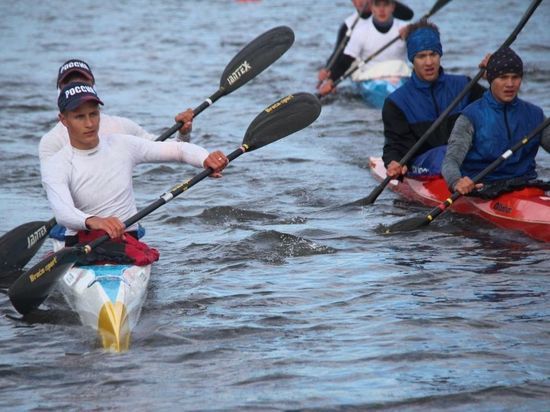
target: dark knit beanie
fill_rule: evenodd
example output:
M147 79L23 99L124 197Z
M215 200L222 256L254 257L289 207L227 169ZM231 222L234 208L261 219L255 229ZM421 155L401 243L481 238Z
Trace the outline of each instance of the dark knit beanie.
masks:
M514 73L523 76L523 63L520 57L509 47L505 47L496 51L490 58L487 64L487 80L491 83L496 78L507 73Z

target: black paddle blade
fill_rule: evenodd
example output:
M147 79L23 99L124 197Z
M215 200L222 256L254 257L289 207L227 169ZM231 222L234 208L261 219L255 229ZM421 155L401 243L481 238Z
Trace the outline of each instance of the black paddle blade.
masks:
M388 234L402 232L406 232L416 230L421 228L421 227L429 225L430 221L426 216L419 216L405 219L395 223L389 226L384 226L381 230L384 234Z
M307 93L297 93L283 98L269 106L254 119L247 129L243 142L248 146L247 151L255 150L296 132L308 126L316 120L320 114L321 110L321 104L318 98L311 94Z
M279 26L264 33L252 41L241 50L229 63L226 67L220 79L220 88L227 94L237 89L255 77L283 55L292 45L294 41L294 33L288 26Z
M23 224L15 228L3 235L0 239L0 272L4 272L20 270L31 260L43 243L52 227L55 225L55 218L48 221L35 221Z
M343 205L344 207L361 206L367 206L372 204L375 202L379 195L382 191L384 187L385 186L378 186L376 189L367 196L363 198L357 200ZM377 188L381 187L381 189Z
M374 189L373 189L369 195L363 198L351 203L350 205L359 206L365 206L373 204L382 192L387 185L392 179L388 176Z
M81 249L73 248L65 248L44 259L18 278L9 289L8 293L11 301L16 310L21 314L25 314L36 308L46 299L58 280L71 268L79 257L84 253Z

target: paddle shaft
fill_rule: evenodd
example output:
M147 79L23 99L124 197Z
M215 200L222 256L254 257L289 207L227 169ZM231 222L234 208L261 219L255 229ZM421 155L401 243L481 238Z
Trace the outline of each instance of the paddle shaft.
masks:
M362 15L368 6L366 4L363 8L357 15L351 26L348 29L345 36L338 45L336 49L333 53L330 59L325 68L328 71L330 71L334 65L334 64L340 55L347 45L350 39L354 29L357 24L360 20Z
M473 86L480 80L486 68L481 68L477 74L432 124L428 129L403 157L398 163L402 166L407 164L432 133L437 129L450 113L470 91ZM533 0L531 4L514 30L501 46L497 50L510 46L515 40L520 31L521 31L542 0ZM392 177L387 176L368 196L353 203L359 205L368 205L373 203L392 179Z
M189 180L175 186L169 191L164 193L160 198L150 204L123 222L125 227L129 227L148 215L163 205L167 203L196 184L212 174L215 171L209 167ZM84 253L89 253L96 247L108 240L110 237L106 234L85 245L83 248ZM230 162L246 152L249 148L245 143L243 145L226 156L229 162Z
M198 106L192 111L195 118L198 115L220 98L226 94L226 92L222 86L216 92L206 99ZM168 129L157 138L156 141L163 141L167 139L179 129L183 126L183 122L180 121L175 123L172 127Z
M511 148L505 152L498 158L490 164L472 179L473 183L478 183L486 176L498 167L518 150L525 145L535 136L544 130L550 123L550 117L543 122L528 135L519 141ZM462 196L459 192L455 191L450 197L432 210L430 212L426 217L426 223L430 223L452 205L458 198Z

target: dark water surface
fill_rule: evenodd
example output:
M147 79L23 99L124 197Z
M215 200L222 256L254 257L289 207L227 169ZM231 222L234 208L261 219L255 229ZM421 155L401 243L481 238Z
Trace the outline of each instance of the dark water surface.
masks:
M423 209L385 192L372 207L319 213L322 208L351 201L368 194L376 184L367 171L367 156L380 154L383 140L380 112L365 107L347 85L327 101L316 124L282 141L240 158L231 165L222 180L206 180L144 220L148 232L147 241L161 250L161 261L154 266L147 300L129 352L118 356L101 351L92 332L81 326L57 292L33 315L21 320L4 293L11 279L3 277L0 298L0 409L25 410L363 410L541 411L550 409L550 332L548 282L550 249L547 245L469 217L447 214L422 231L387 238L373 230ZM37 150L39 138L56 123L56 70L67 58L78 57L92 64L106 112L131 118L155 134L172 125L174 113L197 105L216 90L224 67L244 44L271 27L284 24L295 30L296 42L282 59L251 83L219 101L195 120L193 140L209 149L233 150L239 145L249 123L265 106L292 92L313 91L316 71L330 52L338 25L352 11L349 0L264 0L260 2L207 1L0 2L1 65L0 70L0 234L27 221L48 219L51 214L40 184ZM442 62L449 72L476 75L478 62L508 36L527 7L528 1L492 0L475 2L454 0L433 19L442 29L445 54ZM550 111L550 2L545 0L514 44L527 65L522 96ZM134 175L138 205L144 205L197 171L187 165L142 165ZM432 6L431 0L407 0L419 17ZM550 179L550 155L539 153L540 175Z

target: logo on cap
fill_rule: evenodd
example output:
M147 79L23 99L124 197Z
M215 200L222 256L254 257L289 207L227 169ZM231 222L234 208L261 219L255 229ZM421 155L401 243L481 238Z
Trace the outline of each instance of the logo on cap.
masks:
M91 70L87 64L81 61L78 61L74 60L76 61L71 61L62 65L59 71L61 75L62 74L67 70L75 68L81 68L89 72L91 72Z
M70 74L74 72L78 72L93 82L95 80L92 72L88 64L80 60L72 59L64 63L59 69L58 73L57 86Z
M86 83L79 82L77 83L71 83L64 87L61 92L58 99L58 107L61 113L67 110L73 110L77 108L86 101L94 101L103 105L103 102L99 98L94 88Z

